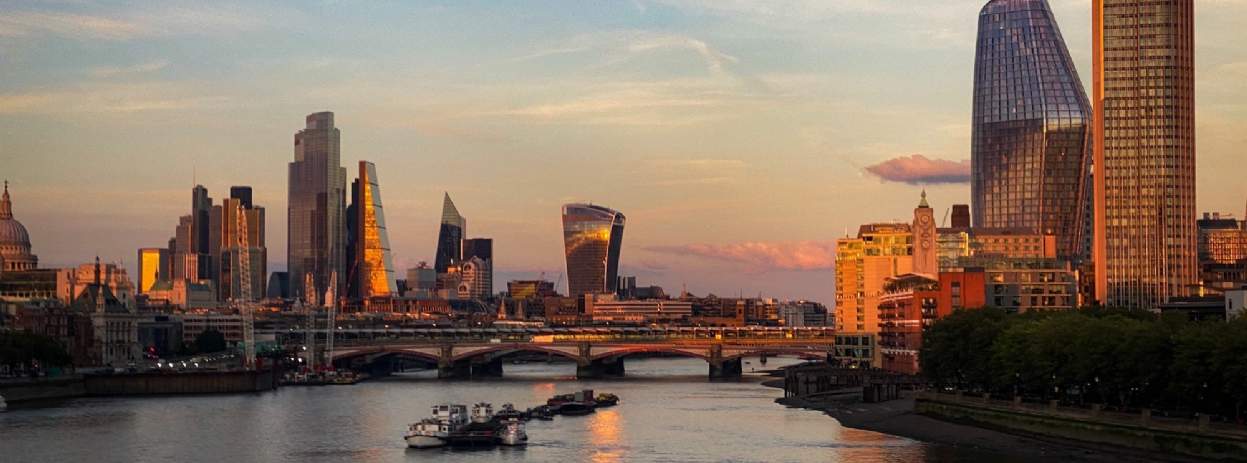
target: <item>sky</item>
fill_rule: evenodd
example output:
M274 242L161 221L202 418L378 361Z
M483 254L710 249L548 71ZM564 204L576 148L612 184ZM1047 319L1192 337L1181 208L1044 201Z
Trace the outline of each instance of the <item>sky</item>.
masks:
M0 177L10 180L15 216L26 225L43 267L88 263L94 256L133 268L138 247L164 246L190 205L191 186L202 183L217 201L234 185L253 185L256 203L267 208L269 270L285 269L286 164L293 159L293 136L308 113L333 110L341 132L343 164L354 179L359 159L376 162L394 260L400 269L433 259L443 191L449 193L468 222L468 236L495 239L496 289L513 277L559 279L564 267L559 206L568 202L591 202L621 210L628 218L620 271L677 293L804 298L831 304L834 297L834 240L870 221L908 221L924 187L940 218L952 203L969 203L968 168L975 29L980 0L785 0L483 1L100 2L85 0L26 2L0 0ZM1198 209L1243 214L1247 195L1241 164L1247 133L1247 48L1241 46L1247 0L1197 0L1196 64ZM1090 1L1050 0L1084 84L1090 79Z

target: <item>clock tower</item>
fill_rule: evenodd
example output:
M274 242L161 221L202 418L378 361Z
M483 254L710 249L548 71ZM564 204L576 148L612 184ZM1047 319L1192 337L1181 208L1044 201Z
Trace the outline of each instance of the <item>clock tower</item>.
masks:
M914 241L913 246L913 273L936 277L939 271L938 265L937 231L934 219L934 212L927 202L925 190L923 190L918 207L914 209L914 217L912 229Z

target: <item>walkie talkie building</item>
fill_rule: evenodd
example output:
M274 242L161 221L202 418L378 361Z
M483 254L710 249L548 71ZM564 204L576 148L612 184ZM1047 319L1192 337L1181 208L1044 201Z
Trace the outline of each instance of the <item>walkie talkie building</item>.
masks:
M587 204L568 204L563 207L562 216L564 232L569 296L578 297L588 294L614 293L616 289L622 238L626 219L622 213L605 207Z
M1047 0L991 0L980 11L975 68L972 137L972 190L974 226L992 228L1023 228L1057 236L1058 254L1063 257L1079 257L1086 253L1082 237L1085 203L1090 197L1090 187L1087 183L1090 155L1089 151L1091 107Z

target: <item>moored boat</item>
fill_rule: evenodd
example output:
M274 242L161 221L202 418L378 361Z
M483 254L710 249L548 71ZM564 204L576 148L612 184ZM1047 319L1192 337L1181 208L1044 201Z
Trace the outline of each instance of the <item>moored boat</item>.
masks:
M524 422L516 418L510 418L501 421L501 425L498 435L498 440L500 444L508 446L521 446L527 444L528 437L526 433L526 426Z
M609 407L617 405L619 401L619 397L617 395L608 393L599 393L595 398L595 402L597 407Z
M411 424L404 438L409 447L421 449L439 447L447 445L450 434L468 425L469 419L466 405L448 405L444 404L432 406L432 416L417 423Z
M515 408L513 404L507 403L502 405L502 406L499 410L493 417L496 421L502 422L512 418L522 420L524 419L524 414Z
M493 408L491 403L481 402L480 403L474 404L472 409L471 418L472 423L479 423L477 424L489 423L493 418Z

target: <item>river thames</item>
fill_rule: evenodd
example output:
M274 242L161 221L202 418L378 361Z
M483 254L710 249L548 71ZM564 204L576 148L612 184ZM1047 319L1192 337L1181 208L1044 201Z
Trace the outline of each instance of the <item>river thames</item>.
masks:
M968 461L976 456L960 450L877 433L845 428L821 412L786 408L773 402L783 391L759 384L766 378L749 372L762 369L757 359L749 359L741 381L708 382L704 360L678 358L628 359L626 378L598 381L576 381L573 364L545 363L506 364L506 378L482 381L439 381L430 373L409 373L350 386L288 387L263 394L132 398L86 398L18 407L0 415L0 459L6 462L37 461L156 462L302 462L331 461L400 462L431 460L451 462L472 461L603 462L648 461L692 462L703 461L880 462ZM521 409L541 404L552 395L588 388L620 395L621 404L584 417L558 417L553 421L531 421L528 426L530 442L527 448L476 451L408 450L401 436L408 424L428 415L430 406L438 403L511 402ZM773 368L793 361L773 358L766 367Z

